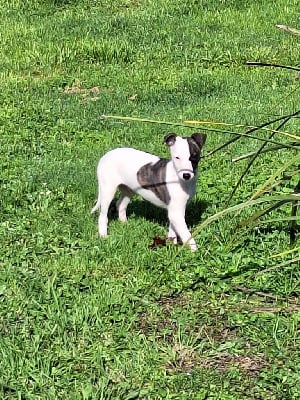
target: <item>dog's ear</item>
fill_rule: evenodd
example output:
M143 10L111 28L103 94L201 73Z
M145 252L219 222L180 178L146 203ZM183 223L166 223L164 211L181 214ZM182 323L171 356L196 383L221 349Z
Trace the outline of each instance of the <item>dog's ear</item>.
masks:
M164 137L164 141L167 146L171 147L175 143L176 139L176 134L172 133L169 134Z
M191 135L191 137L197 144L200 148L200 149L204 146L206 139L206 134L200 133L195 133Z

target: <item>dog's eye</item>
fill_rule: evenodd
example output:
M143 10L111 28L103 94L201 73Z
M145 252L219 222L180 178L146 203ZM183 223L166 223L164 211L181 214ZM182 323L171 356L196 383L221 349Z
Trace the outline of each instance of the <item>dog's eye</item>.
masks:
M175 158L179 160L181 158L177 156Z

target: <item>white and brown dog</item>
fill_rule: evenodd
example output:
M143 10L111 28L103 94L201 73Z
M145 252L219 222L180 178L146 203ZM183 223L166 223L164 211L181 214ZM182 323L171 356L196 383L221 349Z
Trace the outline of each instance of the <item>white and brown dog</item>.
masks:
M123 222L127 221L126 210L132 194L136 193L157 206L167 209L169 221L168 237L176 244L178 236L183 243L187 243L192 251L197 250L196 242L187 227L185 220L185 211L187 202L194 194L196 190L197 168L200 158L201 150L205 143L206 135L201 133L195 133L188 137L184 138L169 133L164 140L171 152L171 160L163 159L151 154L131 148L117 148L108 152L100 159L97 169L97 173L99 192L97 201L91 212L95 211L100 208L98 223L99 236L107 236L108 210L117 190L120 189L121 195L117 202L118 218Z

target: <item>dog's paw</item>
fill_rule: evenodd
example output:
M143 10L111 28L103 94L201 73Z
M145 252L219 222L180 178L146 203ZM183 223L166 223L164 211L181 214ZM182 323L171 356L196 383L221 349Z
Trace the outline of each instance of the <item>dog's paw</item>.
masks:
M189 245L191 252L193 252L197 251L198 248L197 247L196 243L189 243Z
M127 222L127 216L125 215L119 215L118 219L119 217L119 221L121 221L123 223Z
M168 236L167 239L169 241L176 245L178 242L178 240L176 236L174 237Z

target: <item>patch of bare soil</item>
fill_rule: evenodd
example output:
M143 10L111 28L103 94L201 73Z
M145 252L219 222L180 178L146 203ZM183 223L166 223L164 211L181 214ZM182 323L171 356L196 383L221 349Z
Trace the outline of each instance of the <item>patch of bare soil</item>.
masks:
M76 79L71 86L68 86L68 85L64 87L63 92L66 95L80 95L81 98L85 101L95 101L99 99L99 95L101 91L99 87L97 86L96 86L89 88L84 87L83 83L80 80Z
M235 367L244 371L251 375L255 375L259 373L262 368L266 366L266 361L263 355L255 355L251 354L243 355L234 355L224 353L226 354L220 354L214 357L210 358L204 358L200 360L200 367L205 368L211 368L216 369L220 371L225 371L233 367Z
M211 357L203 357L197 353L196 349L185 347L181 347L177 345L173 347L174 355L173 359L167 362L165 366L166 373L170 374L175 373L190 373L195 369L213 369L214 371L225 372L232 368L236 368L248 375L253 376L258 375L263 368L268 364L263 355L256 355L252 354L242 355L235 355L226 353L222 353Z
M167 344L171 346L171 354L164 367L167 374L182 373L190 373L195 369L212 369L221 372L225 372L232 368L236 368L247 375L254 376L258 374L268 363L263 354L251 354L254 349L253 344L243 340L245 348L243 354L231 354L227 351L221 351L216 354L205 356L202 351L196 346L188 346L178 342L178 334L179 326L173 311L178 307L185 308L188 304L188 299L183 296L176 297L163 297L158 301L161 308L161 315L151 314L146 311L140 314L137 324L138 329L147 336L152 336L158 341L162 340ZM185 332L199 344L202 339L206 342L205 349L206 355L209 350L210 343L215 348L222 344L239 342L241 339L238 334L236 327L228 325L226 314L222 316L212 309L209 311L209 320L201 321L197 324L193 323L191 327L185 327Z
M97 86L90 88L84 88L80 86L75 85L70 87L68 86L65 87L63 92L68 95L77 94L86 95L90 94L94 95L98 95L100 92L100 90L98 86Z

